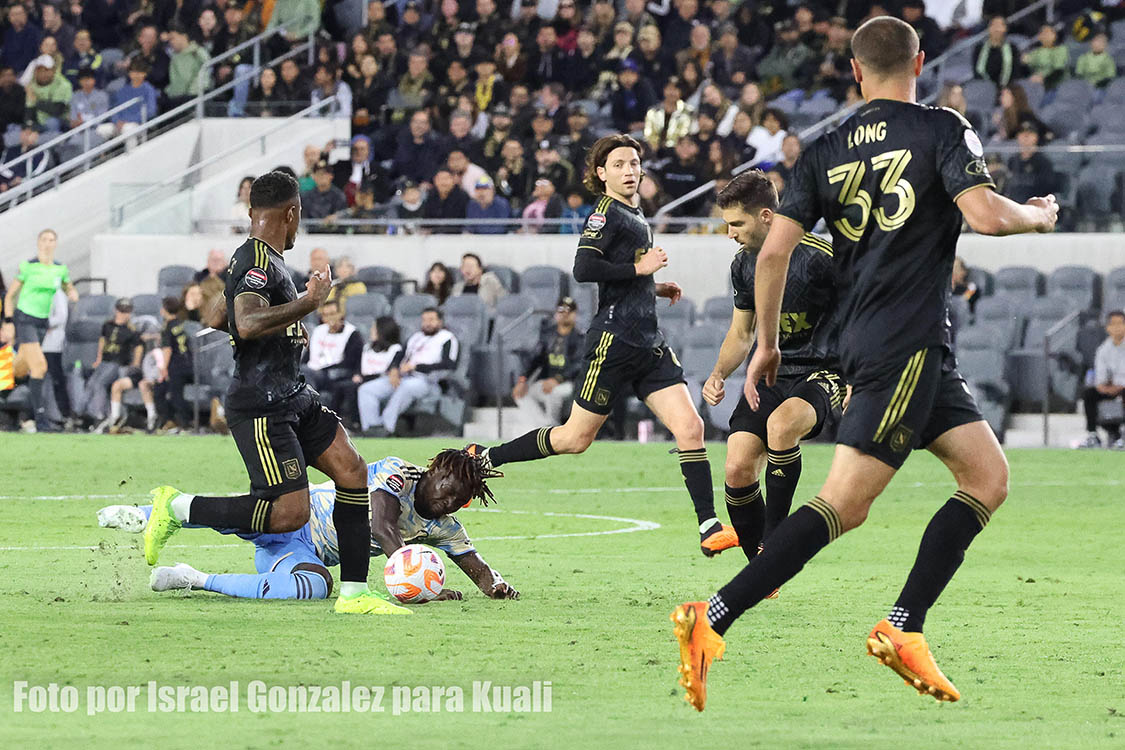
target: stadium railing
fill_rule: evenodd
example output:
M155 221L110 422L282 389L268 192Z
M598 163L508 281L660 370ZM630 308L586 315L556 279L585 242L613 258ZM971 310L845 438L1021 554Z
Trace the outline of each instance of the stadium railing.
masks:
M346 233L348 229L360 230L369 229L383 230L383 234L412 233L422 230L449 228L459 228L463 231L471 227L484 226L504 226L513 231L534 230L529 233L556 233L577 235L581 230L580 226L575 229L575 219L550 218L544 219L515 217L507 219L436 219L408 218L337 219L332 221L318 219L302 218L302 228L311 233ZM661 217L658 222L654 217L648 217L648 223L670 228L687 229L708 227L720 232L723 224L719 217ZM234 222L230 217L222 218L201 218L193 220L194 230L199 233L226 233ZM467 231L472 235L487 238L490 234ZM566 230L559 233L556 228Z
M932 90L918 101L924 104L929 104L936 100L940 93L940 86L944 81L946 67L954 63L955 59L969 51L989 35L985 30L955 43L941 55L931 62L927 60L919 83L920 87L928 88L932 85ZM799 132L798 136L802 144L806 144L818 137L824 132L844 121L861 107L862 102L841 109ZM1011 24L1041 10L1045 10L1047 19L1053 21L1055 14L1055 0L1038 0L1006 18L1007 23ZM662 216L688 202L706 194L715 188L715 179L664 205L655 215ZM732 177L756 166L762 161L757 157L734 167L731 171Z
M204 118L206 103L244 83L252 83L264 67L277 65L286 60L305 53L311 59L315 54L315 34L310 34L307 40L274 59L254 66L223 85L202 93L196 97L154 118L146 120L136 129L113 137L54 167L41 175L23 182L16 188L0 194L0 212L7 210L25 193L34 193L39 188L46 186L56 187L67 179L87 170L96 161L119 148L146 141L166 128L182 124L187 117L192 121ZM277 32L272 31L255 37L259 44ZM62 136L73 135L72 130Z

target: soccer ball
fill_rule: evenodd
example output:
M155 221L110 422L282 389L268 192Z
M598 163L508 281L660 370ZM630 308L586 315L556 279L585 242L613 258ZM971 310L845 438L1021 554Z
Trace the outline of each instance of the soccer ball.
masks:
M419 544L412 544L401 547L390 556L384 568L384 580L388 592L398 600L405 603L416 603L430 601L439 595L443 589L445 578L445 570L443 562L434 550L427 546Z

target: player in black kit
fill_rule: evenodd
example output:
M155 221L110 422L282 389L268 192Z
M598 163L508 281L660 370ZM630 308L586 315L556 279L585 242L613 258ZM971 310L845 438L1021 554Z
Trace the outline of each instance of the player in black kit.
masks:
M1021 205L997 194L983 159L983 148L973 128L955 111L916 105L916 79L924 64L916 32L901 20L881 15L863 24L852 37L853 72L866 102L849 120L816 141L799 159L757 263L755 303L758 317L758 344L748 371L746 394L751 407L760 408L759 380L774 385L780 364L779 325L789 257L807 230L823 217L831 230L840 301L840 351L844 373L854 392L841 420L833 463L820 494L776 527L765 550L707 602L685 602L671 615L680 647L681 682L693 707L704 709L708 663L724 651L723 635L736 618L794 575L827 544L864 521L869 509L913 448L927 448L950 469L958 489L927 524L913 567L890 614L867 637L867 650L921 693L952 702L961 696L935 663L921 630L927 613L958 568L969 545L1007 496L1008 469L1003 451L975 405L950 351L947 312L951 273L962 217L978 233L993 235L1052 230L1058 214L1054 197L1034 198Z
M535 460L558 454L577 454L586 451L617 402L631 389L672 433L676 441L682 473L698 519L702 553L708 557L738 544L733 529L716 518L709 463L703 441L704 425L692 401L679 361L665 342L657 323L655 297L666 297L674 305L683 293L675 283L655 283L653 275L668 264L666 252L653 246L652 231L634 202L642 176L640 143L625 134L600 138L588 152L585 183L590 192L601 196L580 237L573 271L578 282L598 282L598 309L587 334L585 374L578 379L574 404L568 421L562 426L541 428L494 448L469 445L469 451L483 455L487 465L498 467L505 463Z
M833 349L836 290L831 242L810 233L803 235L791 258L782 307L780 344L784 359L776 384L760 389L761 405L752 410L742 392L730 420L725 473L727 511L744 553L751 560L776 526L787 517L801 472L800 440L815 438L843 404L845 389ZM703 387L703 398L714 407L725 398L725 380L746 361L754 341L754 274L758 254L778 208L777 191L761 170L748 170L737 175L718 195L718 203L730 237L741 246L730 267L735 309L714 369ZM765 501L758 481L765 467Z
M410 614L383 596L370 591L367 584L370 543L369 503L366 464L352 445L336 414L321 405L318 394L299 375L299 362L307 337L300 320L323 304L331 287L330 271L311 274L305 296L300 299L281 253L293 247L301 213L297 181L285 173L273 172L255 179L250 194L251 235L230 259L224 297L227 310L208 310L208 324L230 330L236 369L226 400L227 421L251 479L251 494L232 497L193 496L165 486L153 491L153 512L145 530L145 556L150 565L155 565L161 548L184 523L222 529L238 529L265 535L295 531L309 522L310 504L306 466L311 465L333 478L337 488L333 520L339 536L341 587L335 610L341 613L376 614Z

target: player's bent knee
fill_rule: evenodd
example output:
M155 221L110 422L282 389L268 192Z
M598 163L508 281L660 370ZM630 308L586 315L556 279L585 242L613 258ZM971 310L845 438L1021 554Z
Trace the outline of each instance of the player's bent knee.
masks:
M288 500L288 495L274 501L269 518L269 533L284 533L299 530L309 521L310 513L308 501L300 502Z
M704 436L704 423L701 417L695 414L692 418L686 419L678 426L675 432L675 437L679 442L696 443L702 444Z
M758 480L758 476L754 470L755 467L753 463L734 462L728 462L725 466L725 481L728 486L739 488L746 487L752 484Z

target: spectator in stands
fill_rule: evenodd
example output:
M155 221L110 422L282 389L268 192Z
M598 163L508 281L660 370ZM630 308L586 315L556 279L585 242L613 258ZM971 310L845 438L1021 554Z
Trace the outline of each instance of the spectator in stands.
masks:
M643 130L647 112L658 101L651 85L647 80L640 78L638 65L633 59L627 58L621 62L618 75L618 88L611 97L612 125L621 132L633 132Z
M532 186L532 171L525 161L523 144L517 139L509 138L503 145L501 151L502 164L496 171L496 184L498 194L506 198L509 202L513 211L522 211L525 196L529 193Z
M286 107L280 90L278 86L278 77L273 68L266 67L261 70L258 80L248 98L246 113L251 116L271 117L283 113ZM319 149L316 153L318 160L320 154Z
M192 355L189 344L188 333L185 327L188 318L180 300L172 296L163 298L161 312L164 325L161 335L161 369L154 388L155 403L161 430L166 434L173 434L187 428L191 422L190 408L184 392L185 386L193 381Z
M155 89L162 90L169 84L169 78L170 58L159 43L159 33L157 27L151 23L145 23L139 29L136 36L137 48L123 61L129 70L133 70L132 63L140 61L144 63L148 81ZM105 49L106 45L98 43L99 48ZM117 4L121 0L112 0ZM97 35L94 39L97 44Z
M446 265L440 262L434 262L428 270L425 280L420 289L420 293L433 295L439 306L444 304L447 298L451 295L454 283L452 275Z
M452 295L457 296L467 294L475 294L479 296L489 310L494 310L498 301L508 293L497 275L489 271L485 271L480 256L472 252L462 255L460 268L461 280L455 283L452 290Z
M121 0L85 0L79 4L73 0L70 7L81 6L80 26L89 29L95 47L99 49L123 48L127 30L132 26L126 21L131 8Z
M978 112L968 112L968 104L961 84L946 81L942 86L938 99L938 106L954 110L971 122L978 131L981 126L981 119Z
M335 102L327 108L318 111L318 115L346 118L351 119L353 108L352 92L348 84L337 79L335 67L322 63L316 66L313 82L314 86L311 93L310 104L316 105L331 97L336 97Z
M104 86L112 72L104 66L102 56L93 49L89 32L83 28L75 34L70 48L62 48L65 54L63 73L73 85L79 85L78 75L80 71L88 69L94 72L96 79L96 84L100 87Z
M158 95L154 86L147 81L148 65L142 59L135 59L129 64L127 84L114 92L111 103L114 108L135 99L139 100L116 114L116 127L119 133L127 133L156 116L158 104Z
M978 286L970 279L969 270L962 258L958 255L955 259L952 274L952 293L965 299L969 306L970 312L975 312L975 308L980 296Z
M1055 88L1067 75L1070 63L1067 46L1058 44L1058 34L1053 25L1045 23L1041 27L1038 34L1038 46L1023 55L1022 61L1030 75L1030 80L1040 83L1048 90Z
M1033 123L1042 137L1046 129L1035 115L1029 102L1023 86L1019 84L1012 84L1001 89L999 99L1000 107L993 115L993 123L996 128L995 140L1010 140L1015 138L1021 126L1025 123Z
M637 44L631 55L631 59L637 64L640 74L654 86L662 90L668 79L675 75L676 67L673 53L663 46L661 34L657 26L646 26L637 31Z
M679 138L693 132L695 112L684 101L678 78L673 77L668 79L663 89L663 100L649 109L646 114L644 124L644 139L656 153L664 152L673 149Z
M320 3L316 0L275 0L272 11L265 29L267 32L279 27L285 28L284 37L291 43L296 43L315 33L320 28L321 12Z
M409 338L404 352L393 359L387 374L360 386L358 392L360 422L365 434L384 436L394 434L399 416L418 400L438 396L442 393L441 383L456 369L459 352L459 346L456 337L444 327L443 313L436 308L428 308L421 314L421 330Z
M704 169L704 176L708 181L728 177L735 165L732 154L725 148L722 141L716 138L709 141L706 146L706 163Z
M574 181L575 171L574 166L562 159L557 144L552 137L539 141L535 152L536 170L534 175L535 179L545 178L552 182L555 189L554 192L558 193Z
M209 60L209 55L205 50L189 38L187 31L183 26L174 26L168 33L169 45L172 51L169 66L169 82L165 90L168 101L168 107L172 108L204 92L210 85L210 73L204 73L201 80L201 73Z
M478 179L474 187L473 197L467 207L466 218L471 220L486 219L494 219L498 220L511 218L511 207L507 199L497 196L493 180L486 174L482 174ZM470 233L479 234L504 234L508 232L509 225L501 223L491 223L489 224L468 224L467 229Z
M209 252L207 257L206 266L194 274L193 283L201 284L209 279L217 279L225 283L227 276L227 268L228 264L227 257L223 250L218 248L212 248Z
M710 27L705 24L701 23L694 26L691 31L689 46L676 54L675 58L679 67L683 68L691 61L698 65L701 72L711 70L713 66L711 58L712 53L711 34Z
M277 93L280 101L276 106L275 116L286 116L295 114L308 106L311 96L309 87L294 59L290 58L282 62L279 69L281 78L276 87Z
M788 119L784 113L774 108L766 108L760 125L753 128L746 142L755 149L755 155L761 167L768 170L783 158L781 147L787 134Z
M573 397L573 383L583 369L583 335L576 329L578 305L571 297L563 297L558 303L554 317L554 325L542 329L537 347L512 391L512 397L519 405L525 400L537 406L540 412L536 420L561 425L566 419L565 412Z
M122 297L116 301L113 319L104 322L99 340L97 355L92 365L93 371L85 386L85 413L89 418L100 421L93 431L104 434L110 427L120 428L125 423L121 400L125 380L130 389L141 382L142 376L140 369L144 348L140 335L131 322L133 308L132 299ZM112 398L107 416L106 398L112 391ZM154 411L155 405L149 392L146 404L152 403Z
M387 99L390 84L386 76L384 76L374 55L368 54L362 56L359 61L359 76L353 81L353 124L359 128L366 128L380 121Z
M374 163L371 139L365 135L354 135L350 145L350 159L339 161L333 164L333 184L342 189L350 205L354 204L356 191L366 181L377 181L381 187L389 183L381 169ZM384 201L389 196L385 194L381 197Z
M901 18L913 27L919 36L920 48L925 54L927 60L934 60L946 49L947 45L946 37L936 21L925 14L926 8L924 0L906 0L901 6Z
M787 20L778 23L778 35L772 47L759 63L757 68L759 80L764 94L768 97L794 89L806 87L811 80L817 64L815 52L801 41L799 32L793 21Z
M200 13L194 27L190 28L189 37L210 56L214 56L218 38L220 33L217 16L214 9L206 7Z
M105 91L96 88L96 76L93 70L85 69L78 74L79 89L73 93L70 103L69 120L69 128L77 128L85 122L94 120L109 110L109 98ZM96 129L97 135L105 140L115 134L115 129L112 123L102 123Z
M55 132L65 129L73 90L69 81L57 71L54 59L47 55L43 55L35 59L33 79L26 89L26 117L42 132Z
M597 46L597 39L593 31L587 27L582 27L578 32L577 41L575 50L568 54L564 71L562 85L575 96L582 96L593 91L601 76L604 60ZM600 92L593 95L599 96Z
M1116 78L1117 73L1114 58L1107 52L1108 38L1106 32L1099 32L1092 38L1090 50L1078 58L1075 69L1075 76L1087 82L1096 88L1102 88Z
M465 220L469 198L467 194L458 184L452 173L446 167L437 171L433 179L433 188L426 197L423 207L423 217L428 220ZM460 234L464 226L455 224L425 226L424 232L442 234Z
M714 69L713 78L718 85L728 89L737 89L746 82L748 72L754 69L754 56L750 49L739 42L737 27L732 23L726 23L719 29L717 46L713 57Z
M367 294L367 286L356 277L357 268L349 255L338 257L334 265L333 285L326 301L338 303L342 314L346 314L347 299L353 296Z
M326 405L336 411L339 407L339 389L343 384L352 382L352 377L359 374L363 349L363 338L352 323L346 321L343 309L337 300L327 300L320 309L321 323L312 330L306 352L307 359L301 370L306 380L320 393Z
M315 145L309 144L304 147L303 154L303 169L298 178L298 186L301 191L312 190L315 186L315 181L313 176L317 163L324 158L324 150Z
M404 128L400 133L393 161L392 172L396 177L404 177L412 182L425 183L432 179L443 157L438 136L432 131L430 116L425 110L419 110L411 115L408 128Z
M473 195L477 182L483 177L487 177L486 171L480 166L471 162L462 147L454 147L449 152L445 167L453 176L457 183L467 195Z
M699 159L699 145L691 135L684 135L676 142L674 158L656 172L667 200L677 200L700 186L705 182L703 160ZM668 213L674 216L699 216L705 211L706 197L700 196L678 206Z
M18 82L14 70L9 66L2 66L0 70L0 136L14 125L21 125L25 122L26 99L26 93L22 85Z
M1010 159L1008 165L1010 175L1005 194L1012 199L1022 203L1035 196L1045 196L1058 190L1058 177L1051 162L1039 149L1039 131L1034 122L1024 121L1020 126L1017 136L1020 151Z
M593 211L593 206L585 202L584 190L580 187L575 186L566 191L566 202L562 209L561 218L570 220L558 230L562 233L576 234L581 232L587 219Z
M249 219L249 208L250 190L254 180L254 176L245 176L240 180L236 199L231 209L231 217L233 221L231 228L233 234L247 234L250 228Z
M195 322L201 322L202 312L204 304L204 298L201 286L197 283L193 283L185 287L181 299L182 310L186 319Z
M308 271L304 274L302 286L314 272L324 273L326 270L331 272L332 276L336 277L336 269L332 268L329 253L324 247L315 247L309 252Z
M1125 407L1125 311L1114 310L1107 313L1106 324L1107 339L1096 349L1092 378L1083 392L1083 400L1085 409L1087 436L1079 447L1090 448L1101 447L1102 443L1097 432L1099 403L1119 398ZM1109 428L1109 444L1116 449L1125 449L1125 441L1121 436L1121 426L1117 424Z
M974 71L976 78L991 80L999 87L1007 86L1016 75L1019 63L1014 47L1007 39L1007 25L1003 16L997 15L990 19L988 27L988 37L974 50Z
M525 79L532 88L539 88L546 84L562 80L566 64L565 54L557 47L557 33L554 27L550 25L543 25L537 31L535 37L535 48L529 57L528 69Z
M376 205L375 198L375 186L371 180L365 180L355 191L355 204L345 212L344 217L353 220L366 220L382 218L384 214ZM369 225L351 226L346 227L345 231L350 234L370 234L381 233L385 231L384 227L368 224Z
M359 431L359 416L357 406L357 390L361 385L386 375L395 359L401 356L402 348L400 340L401 336L399 328L392 317L384 316L376 319L371 328L368 341L363 348L361 356L359 373L353 376L350 382L338 384L337 391L340 407L340 413L354 431Z
M391 123L398 124L405 120L409 113L421 110L429 106L436 90L435 79L428 69L428 52L426 47L411 49L407 59L406 72L401 75L396 85L389 93L387 106L391 111Z
M7 13L8 24L3 36L3 43L0 52L0 63L22 72L26 67L38 54L39 45L43 35L39 27L29 22L27 11L24 5L17 3L9 6Z
M543 219L554 219L561 218L563 206L562 202L557 193L555 185L551 180L541 176L535 181L531 198L522 213L522 217L525 221L524 231L531 233L557 233L561 230L559 224L547 224Z
M44 36L49 36L54 38L59 51L65 55L71 51L75 37L75 28L64 20L57 6L46 2L41 5L42 24Z
M315 188L301 193L302 216L307 219L317 219L322 221L309 227L309 232L333 232L332 226L339 214L347 209L348 205L344 192L332 184L332 170L327 161L321 159L316 166L313 173Z
M388 226L388 233L395 234L418 234L424 208L424 196L420 186L412 182L406 181L396 195L387 211L387 218L399 221Z
M776 171L788 182L802 150L801 142L798 135L794 133L788 133L783 140L781 148L782 158L773 168Z

